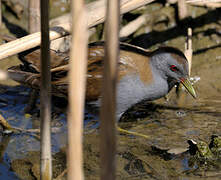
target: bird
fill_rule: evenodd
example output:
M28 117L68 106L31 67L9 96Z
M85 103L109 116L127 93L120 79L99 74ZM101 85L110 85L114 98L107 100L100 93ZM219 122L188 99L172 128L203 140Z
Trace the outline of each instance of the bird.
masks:
M121 42L119 44L118 75L117 74L116 96L116 116L118 121L124 113L131 107L143 101L152 101L158 99L167 95L174 86L181 83L192 96L196 99L196 93L189 79L189 68L188 61L182 51L173 47L163 46L153 51L149 51L140 47ZM86 103L99 107L101 100L101 95L103 71L103 63L105 56L104 50L105 42L95 42L88 45L88 53L86 83ZM9 76L14 80L38 90L40 89L40 49L34 50L20 55L20 59L22 59L22 63L18 66L14 66L8 69ZM67 98L68 96L68 66L69 52L61 53L51 50L51 89L51 93L56 96Z

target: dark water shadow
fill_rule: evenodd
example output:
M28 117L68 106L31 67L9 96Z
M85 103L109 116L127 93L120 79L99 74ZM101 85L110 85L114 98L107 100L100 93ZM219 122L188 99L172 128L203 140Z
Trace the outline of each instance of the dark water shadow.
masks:
M170 28L164 31L153 31L149 33L143 34L134 38L131 42L133 44L144 48L148 48L159 43L160 44L161 44L167 41L181 36L185 36L186 35L186 31L188 27L191 27L192 29L200 27L207 24L214 23L218 22L221 18L221 8L217 8L217 9L209 11L206 13L198 17L194 18L185 19L179 22L178 26L177 26Z

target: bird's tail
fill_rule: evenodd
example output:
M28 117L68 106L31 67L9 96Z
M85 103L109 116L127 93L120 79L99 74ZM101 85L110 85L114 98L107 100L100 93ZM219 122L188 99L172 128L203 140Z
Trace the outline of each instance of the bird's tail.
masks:
M20 68L20 66L14 66L8 69L8 73L9 77L15 81L25 85L29 86L33 88L39 88L40 84L40 74L37 74L29 72L22 71Z

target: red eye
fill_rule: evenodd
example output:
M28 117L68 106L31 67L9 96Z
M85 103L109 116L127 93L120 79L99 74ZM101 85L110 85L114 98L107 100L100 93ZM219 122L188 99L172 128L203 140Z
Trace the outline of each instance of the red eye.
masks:
M178 71L178 69L175 65L171 65L170 68L171 71Z

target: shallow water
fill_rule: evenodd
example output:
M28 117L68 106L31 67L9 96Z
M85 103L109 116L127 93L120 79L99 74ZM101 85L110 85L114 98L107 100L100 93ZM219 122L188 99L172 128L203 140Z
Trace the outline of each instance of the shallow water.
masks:
M221 84L220 80L221 74L221 39L220 35L221 29L220 23L221 13L213 9L190 7L193 17L197 18L194 25L193 34L193 60L191 76L198 80L194 85L197 93L197 99L194 99L184 92L178 100L174 89L169 95L169 101L162 99L156 101L152 104L145 103L136 107L125 115L119 126L128 130L142 133L148 136L149 139L118 133L117 170L117 179L179 179L183 180L202 179L220 179L221 175L220 171L221 167L220 159L218 159L216 165L190 165L191 156L188 152L188 145L187 140L192 139L197 142L202 140L209 143L212 134L220 135L221 129ZM39 144L38 134L32 133L17 133L17 134L0 135L0 179L36 179L39 175ZM147 7L147 11L152 13L156 21L151 32L146 32L151 27L147 25L138 30L135 43L152 48L158 46L162 43L184 49L185 35L184 28L174 28L174 9L170 7L166 7L160 9L161 5L156 4ZM0 113L11 125L26 129L35 128L39 128L39 99L33 115L24 114L24 109L27 105L30 89L21 85L10 87L4 85L18 85L11 81L1 82L0 91ZM87 108L85 113L84 140L84 167L86 179L99 179L100 172L99 159L99 134L97 121L98 117L90 114ZM52 128L53 173L56 178L65 168L65 159L67 127L65 108L60 108L53 105ZM0 65L3 70L7 68L20 62L14 57L2 62L1 60ZM62 1L62 7L57 6L57 9L64 10L64 1ZM156 8L163 15L154 15ZM168 26L164 21L169 19ZM50 16L58 15L55 13Z
M179 179L196 179L202 177L207 178L215 176L217 178L221 176L219 173L220 169L216 169L209 167L202 170L199 166L191 167L187 164L191 155L187 152L188 148L187 140L192 139L196 141L202 140L209 143L211 135L216 134L220 134L221 128L220 124L221 106L221 97L217 97L206 99L200 99L195 100L184 92L185 105L179 104L175 99L175 92L171 92L170 102L167 102L163 99L159 100L152 104L144 103L134 108L126 115L124 119L130 119L130 122L119 122L120 126L131 131L142 133L150 137L148 139L124 134L118 134L118 155L117 153L118 162L117 175L118 179L130 178L131 179L170 179L179 177ZM30 179L32 174L30 175L30 169L35 172L39 170L33 169L39 161L39 149L40 145L39 140L31 133L16 133L18 134L4 135L1 136L1 157L0 170L1 168L0 178L15 179L25 176L25 179ZM1 87L0 104L0 112L8 121L12 125L26 129L35 128L39 128L39 124L38 109L33 116L24 114L23 110L27 103L29 96L30 89L22 86L9 87L5 86ZM91 122L96 118L85 112L84 145L85 174L88 179L93 176L95 180L99 178L99 135L95 123ZM66 122L66 114L53 113L52 129L52 150L55 157L66 148L66 137L67 133ZM60 162L60 172L65 169L64 162ZM30 164L29 170L25 165ZM19 166L15 165L19 162ZM65 154L62 158L65 159Z

